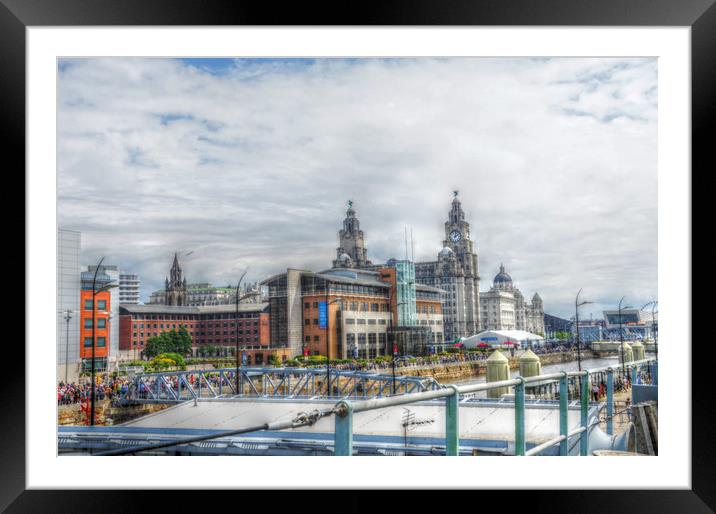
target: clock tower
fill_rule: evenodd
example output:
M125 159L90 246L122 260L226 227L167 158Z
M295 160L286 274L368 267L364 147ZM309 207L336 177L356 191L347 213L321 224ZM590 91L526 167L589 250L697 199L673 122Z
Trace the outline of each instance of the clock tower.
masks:
M473 276L477 276L477 256L473 250L473 243L470 239L470 227L469 223L465 221L465 216L458 198L458 190L453 191L453 199L451 209L448 214L448 221L445 222L445 239L442 245L453 250L465 273Z
M445 239L442 246L451 249L459 267L459 272L464 278L463 298L462 307L463 312L456 312L457 330L461 335L472 335L478 333L480 328L479 283L478 262L477 255L473 247L473 242L470 238L470 225L465 219L465 215L458 197L459 192L455 189L451 209L448 214L448 219L445 223Z

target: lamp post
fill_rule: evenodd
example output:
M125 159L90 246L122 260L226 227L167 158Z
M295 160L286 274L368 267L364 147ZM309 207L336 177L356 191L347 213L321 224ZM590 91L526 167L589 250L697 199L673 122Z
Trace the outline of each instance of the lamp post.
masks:
M579 296L582 291L581 287L575 299L575 317L576 333L576 337L578 360L578 368L580 372L582 370L581 365L581 354L579 334L579 329L578 308L583 305L593 303L588 301L579 302Z
M67 386L68 378L68 365L69 343L69 323L72 317L71 315L74 311L68 309L64 311L59 311L64 314L64 318L66 322L66 348L65 371L65 375L64 382Z
M398 349L398 344L396 340L397 334L393 333L393 338L392 359L391 363L392 367L392 394L395 395L396 393L396 358L399 352ZM400 306L409 303L407 302L397 302L396 305L396 312ZM392 322L392 315L391 320Z
M248 270L248 266L242 274L237 284L236 289L236 305L234 325L235 325L235 347L236 369L236 394L239 395L239 383L240 367L239 344L238 327L239 309L240 297L239 292L241 283Z
M622 360L622 373L626 381L625 361L624 346L622 327L622 310L632 308L631 306L622 307L622 303L624 296L620 300L618 309L619 321L619 329L620 341Z
M652 336L654 339L654 344L655 356L658 361L658 348L656 331L656 327L655 314L658 303L658 301L654 300L647 303L643 306L641 310L643 310L650 305L652 305Z
M102 257L97 266L93 277L92 288L92 346L91 369L91 402L90 425L94 427L95 417L95 388L96 390L95 377L96 333L96 295L112 288L118 286L114 284L107 284L99 289L96 289L96 280L98 272L105 257Z
M328 302L328 282L326 282L326 351L327 363L326 367L327 371L327 397L331 396L330 395L330 328L330 305L337 302L341 302L342 307L343 298L341 297L335 298Z

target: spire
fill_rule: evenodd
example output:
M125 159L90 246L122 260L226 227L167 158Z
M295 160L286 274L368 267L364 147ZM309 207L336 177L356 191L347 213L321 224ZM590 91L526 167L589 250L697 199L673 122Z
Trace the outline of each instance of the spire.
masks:
M175 252L172 268L174 270L180 270L177 253Z

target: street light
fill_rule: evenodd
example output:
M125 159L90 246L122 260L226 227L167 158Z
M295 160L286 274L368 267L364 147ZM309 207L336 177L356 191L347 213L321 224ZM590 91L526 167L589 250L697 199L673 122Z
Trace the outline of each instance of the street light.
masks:
M237 284L236 289L236 307L234 324L235 326L235 347L236 369L236 394L239 395L239 381L240 367L238 326L239 310L239 305L240 299L239 293L240 285L242 281L248 270L248 266L242 274Z
M97 266L93 277L92 288L92 346L91 369L91 402L90 425L94 427L95 415L95 391L96 387L95 382L95 362L96 340L96 332L95 328L96 322L96 295L101 292L104 292L110 289L118 286L115 284L107 284L99 289L96 289L96 280L98 272L105 257L102 257Z
M327 353L326 351L327 363L327 397L331 396L330 395L330 308L329 310L330 305L337 302L341 302L341 309L342 307L343 298L341 297L335 298L328 302L328 284L326 281L326 345Z
M658 348L656 327L655 314L658 303L658 301L654 300L644 305L641 310L644 310L647 306L652 305L652 336L654 339L654 344L655 356L658 361Z
M60 311L60 313L64 313L64 318L66 322L67 329L66 330L66 348L65 371L65 377L64 382L66 386L68 382L68 365L69 343L69 323L72 317L71 314L75 312L69 309L64 311Z
M582 370L581 365L581 354L579 334L579 329L578 308L583 305L588 304L595 303L588 301L579 302L579 296L582 291L581 287L577 295L575 301L575 311L576 333L577 350L578 358L578 368L580 372Z
M619 321L619 330L620 340L622 359L622 373L626 379L625 362L624 345L622 327L622 316L621 312L625 309L632 308L631 306L622 307L622 303L624 296L620 300L618 309Z

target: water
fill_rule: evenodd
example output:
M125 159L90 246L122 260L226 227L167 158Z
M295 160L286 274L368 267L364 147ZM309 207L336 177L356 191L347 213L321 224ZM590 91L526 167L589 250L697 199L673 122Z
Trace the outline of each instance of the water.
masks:
M611 366L615 368L619 365L619 360L618 356L609 356L611 357L582 359L582 370L586 370ZM568 362L542 365L541 374L546 374L555 373L563 371L579 371L578 361L575 360ZM482 383L486 383L486 375L479 376L452 382L457 385L462 385ZM519 375L519 368L511 370L511 379Z

